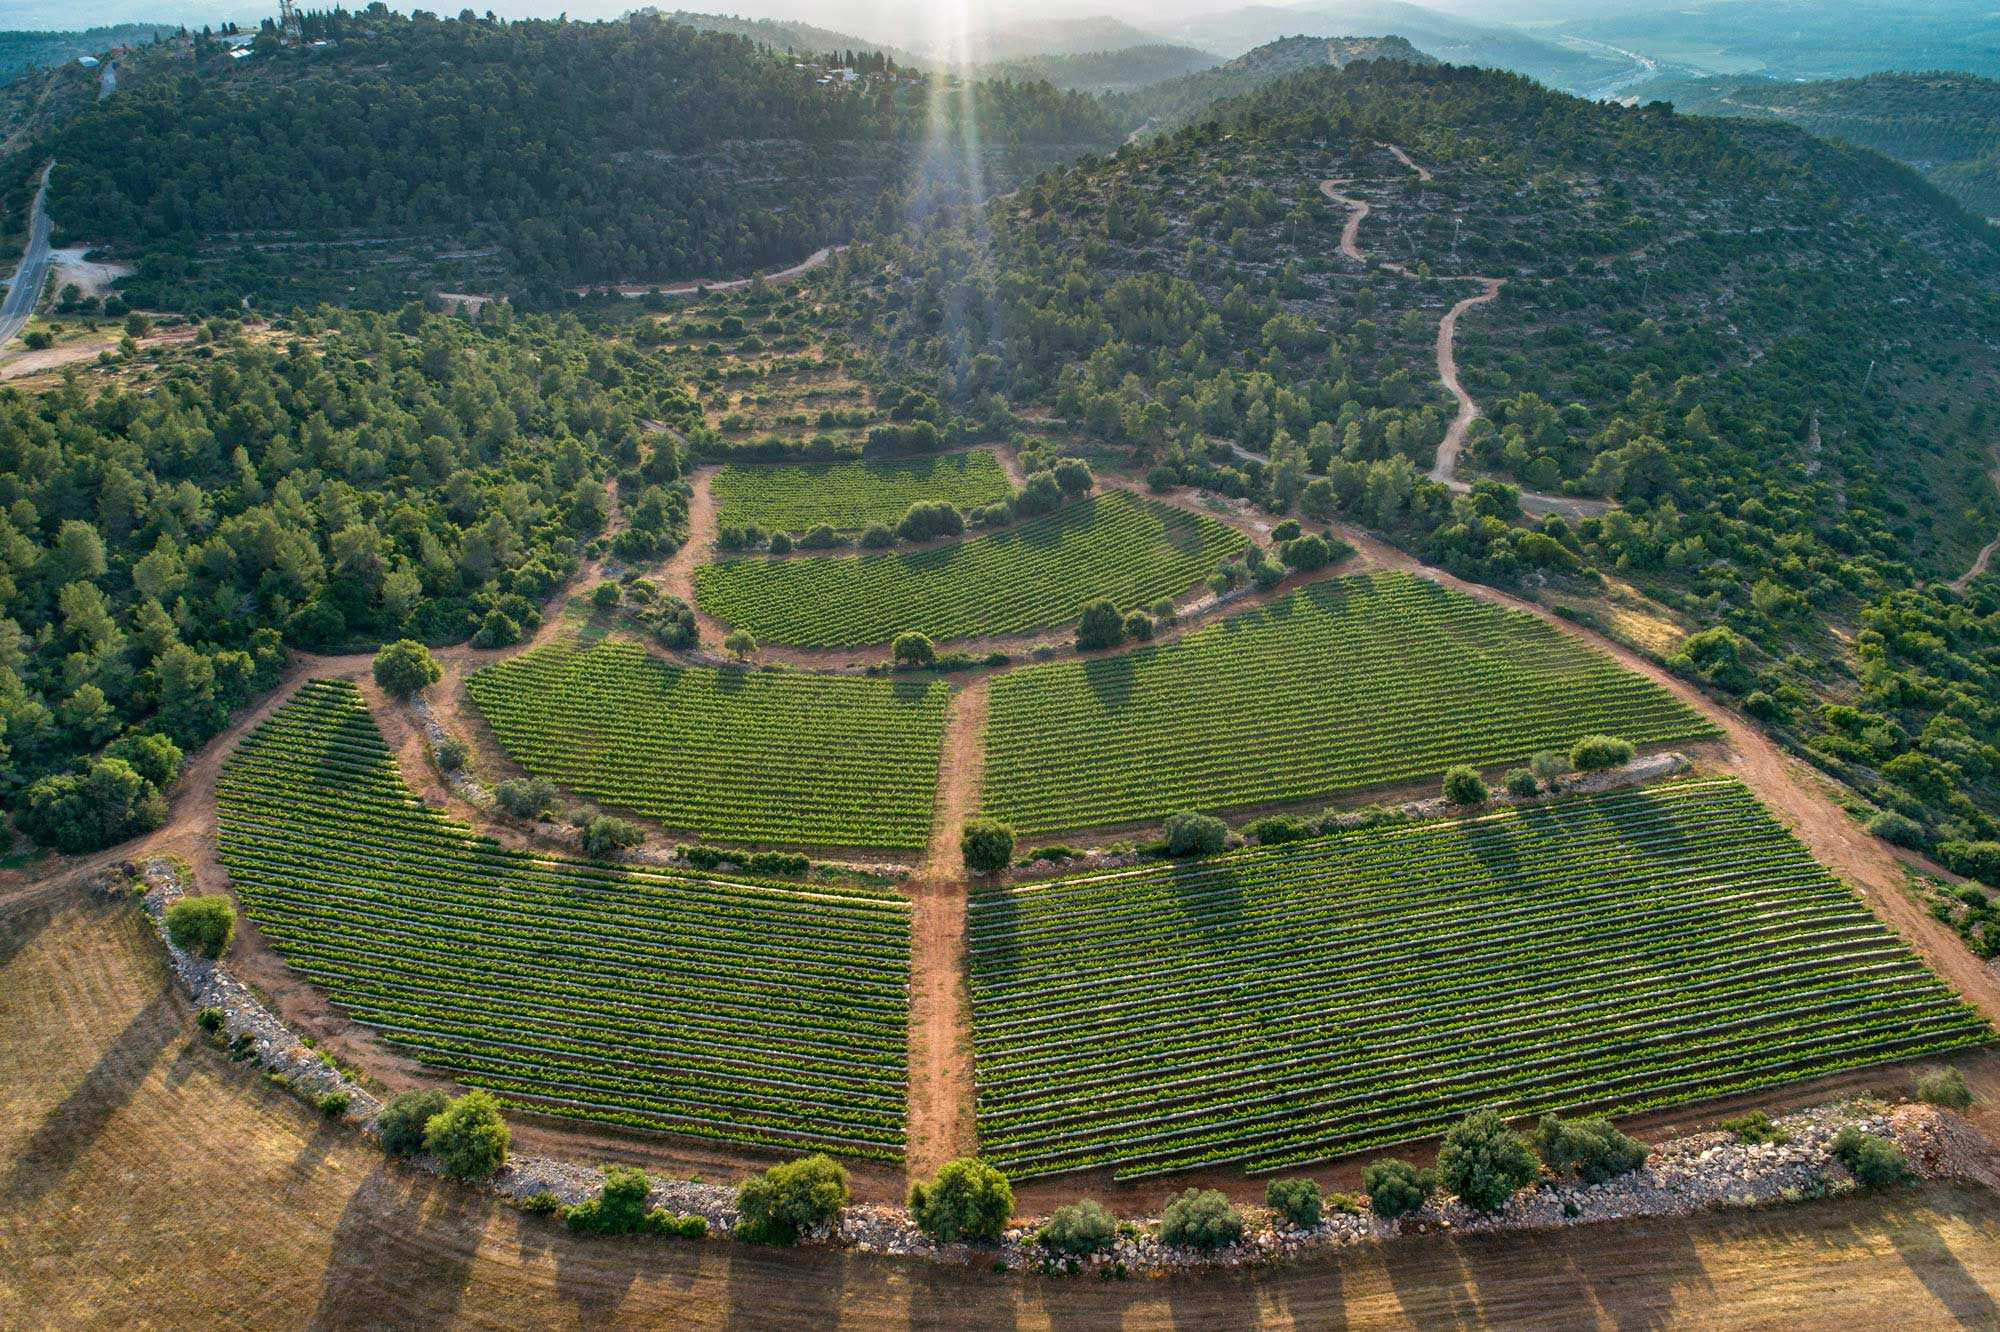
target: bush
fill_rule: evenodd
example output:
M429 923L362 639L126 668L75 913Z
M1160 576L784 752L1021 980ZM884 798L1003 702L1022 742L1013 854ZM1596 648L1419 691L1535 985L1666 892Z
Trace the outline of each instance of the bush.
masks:
M1115 646L1123 640L1124 622L1113 603L1107 598L1097 598L1087 603L1082 609L1074 643L1079 651L1094 651Z
M605 1169L605 1181L601 1195L570 1208L563 1219L570 1230L582 1233L624 1235L636 1233L646 1225L648 1218L647 1200L651 1189L651 1182L643 1169L627 1166L610 1166Z
M1460 765L1452 768L1445 773L1442 784L1443 796L1454 806L1471 807L1486 803L1490 794L1478 771L1468 766Z
M997 820L985 818L975 818L967 821L961 834L961 849L969 871L981 874L991 874L1005 868L1012 860L1015 844L1015 836L1010 826Z
M1145 481L1149 489L1156 493L1163 493L1172 489L1179 483L1179 475L1173 467L1165 464L1158 464L1149 469L1145 476Z
M342 1089L322 1094L316 1101L317 1107L326 1118L338 1121L346 1115L351 1105L351 1095Z
M1014 510L1021 516L1030 517L1051 512L1060 507L1065 497L1062 488L1053 474L1045 470L1029 474L1021 490L1014 496Z
M1534 1146L1544 1162L1559 1173L1570 1174L1587 1184L1597 1184L1639 1168L1648 1154L1646 1146L1618 1130L1602 1116L1563 1120L1551 1114L1543 1116L1534 1133Z
M531 1215L542 1216L553 1215L561 1209L560 1201L553 1192L543 1189L523 1197L519 1204L521 1210Z
M1160 1239L1168 1245L1207 1252L1233 1244L1241 1238L1245 1228L1242 1216L1220 1191L1189 1189L1166 1206L1160 1222Z
M1248 825L1247 832L1260 845L1274 845L1309 839L1319 832L1314 822L1296 815L1271 815L1257 819Z
M519 641L523 635L520 624L502 610L495 608L487 613L471 641L473 646L484 649L507 646Z
M1363 1169L1362 1188L1368 1198L1370 1210L1385 1219L1395 1220L1421 1209L1436 1186L1433 1171L1419 1169L1406 1161L1391 1158L1371 1164Z
M798 540L797 544L801 549L818 550L831 548L838 543L837 534L829 524L821 523L811 527Z
M1962 1072L1956 1068L1946 1067L1919 1076L1915 1083L1914 1091L1917 1099L1928 1104L1963 1112L1971 1106L1973 1098Z
M740 661L747 661L757 654L759 647L757 640L748 629L739 628L732 631L724 640L724 649Z
M892 661L899 666L915 668L928 667L935 663L937 655L933 641L921 632L909 631L898 635L892 642Z
M1170 816L1164 823L1163 833L1169 855L1177 857L1213 854L1222 850L1227 845L1228 831L1226 824L1218 818L1193 812L1181 812Z
M1554 751L1545 750L1538 752L1531 757L1529 766L1532 774L1545 784L1571 771L1571 765L1565 756Z
M646 1214L642 1227L645 1233L667 1238L700 1239L707 1236L709 1228L706 1218L699 1215L679 1215L668 1213L662 1208L655 1208Z
M1781 1145L1790 1141L1790 1135L1776 1127L1768 1114L1762 1110L1721 1120L1719 1128L1735 1135L1739 1143L1752 1145L1773 1144Z
M897 526L896 535L906 541L914 543L962 535L965 529L963 514L953 504L943 501L918 501L910 506Z
M186 896L167 908L165 918L168 936L175 946L211 959L219 958L232 940L236 918L233 903L221 895Z
M593 588L590 599L593 605L600 610L608 610L619 605L621 600L621 591L617 583L607 580L599 583Z
M506 779L497 784L494 792L496 802L505 812L524 819L538 819L547 812L555 799L555 789L549 782L539 779Z
M1117 1237L1116 1221L1103 1206L1092 1199L1084 1198L1075 1203L1062 1206L1054 1210L1035 1234L1036 1241L1043 1247L1057 1252L1080 1257L1091 1255L1110 1247Z
M1140 610L1133 610L1124 617L1121 628L1123 639L1135 642L1147 642L1153 638L1156 626L1151 616Z
M792 1244L803 1231L832 1224L850 1198L846 1170L825 1155L816 1154L773 1167L741 1184L738 1194L738 1208L742 1218L738 1234L754 1243Z
M1519 1134L1508 1128L1497 1112L1485 1109L1470 1115L1446 1134L1438 1159L1437 1183L1477 1211L1492 1212L1502 1208L1516 1191L1538 1179L1539 1163L1528 1143Z
M1907 1163L1900 1149L1886 1138L1864 1132L1852 1125L1841 1130L1832 1144L1833 1154L1865 1188L1881 1187L1904 1179L1909 1173Z
M433 751L435 760L441 770L448 773L462 770L469 757L469 748L466 742L456 737L446 737L437 742Z
M998 1170L974 1158L962 1158L945 1164L933 1181L913 1183L909 1193L909 1210L913 1221L928 1238L940 1243L993 1241L999 1238L1013 1212L1014 1200L1009 1182Z
M1903 814L1892 810L1884 810L1875 814L1866 825L1867 832L1894 845L1910 849L1922 850L1927 839L1922 825Z
M1990 885L2000 886L2000 841L1970 841L1953 839L1942 842L1936 848L1936 856L1946 867L1954 872Z
M476 1089L453 1099L425 1125L424 1148L438 1156L447 1175L472 1182L489 1178L506 1160L510 1135L493 1095Z
M1570 751L1569 762L1579 772L1599 771L1619 767L1631 761L1635 752L1631 743L1619 738L1599 735L1586 737L1577 741Z
M1519 798L1529 798L1538 795L1540 791L1540 784L1535 775L1530 769L1522 767L1509 770L1505 778L1505 788L1510 795Z
M403 639L388 644L379 650L373 661L373 676L378 685L395 697L407 699L441 678L441 668L426 646L414 640Z
M793 551L795 543L789 534L779 531L772 534L767 547L773 556L783 556L790 555Z
M1267 1184L1265 1204L1294 1226L1303 1229L1311 1229L1320 1223L1323 1213L1323 1200L1321 1188L1316 1181L1304 1178L1274 1179Z
M446 1108L448 1098L441 1089L421 1089L401 1092L391 1099L379 1114L377 1125L384 1149L393 1155L402 1156L414 1153L424 1145L425 1131L430 1120Z
M639 845L644 841L643 831L631 822L606 815L600 814L591 818L581 829L580 846L585 855L596 857L604 856L616 851Z
M197 1025L205 1032L216 1034L222 1030L226 1022L226 1013L222 1008L215 1006L207 1006L198 1011L196 1018Z
M142 779L163 791L173 783L179 773L183 755L181 749L167 736L151 733L124 737L105 748L105 758L125 761Z
M886 525L876 524L867 528L859 539L859 544L863 549L876 550L885 549L895 544L895 535Z
M1302 533L1302 525L1298 519L1287 519L1275 525L1270 534L1273 541L1279 543L1287 543L1299 538Z
M1333 558L1333 549L1325 539L1316 535L1306 535L1287 542L1283 549L1283 561L1296 571L1307 572L1319 570L1329 565Z
M1078 459L1066 458L1060 460L1054 465L1053 474L1058 487L1066 496L1075 497L1087 494L1095 483L1094 473L1087 463Z

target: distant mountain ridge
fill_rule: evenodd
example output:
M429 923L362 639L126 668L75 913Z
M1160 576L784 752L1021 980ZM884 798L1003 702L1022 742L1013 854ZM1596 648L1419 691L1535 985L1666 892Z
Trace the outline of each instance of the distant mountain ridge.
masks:
M1439 62L1401 37L1325 37L1291 36L1266 44L1213 69L1160 83L1120 100L1121 107L1146 124L1148 131L1166 131L1194 121L1214 105L1302 71L1319 68L1344 68L1359 61L1382 60L1400 61L1415 65L1435 65Z
M939 62L903 48L857 35L797 21L743 18L732 15L676 11L662 14L663 18L698 30L740 36L783 53L813 55L849 51L879 52L903 67L934 70Z
M1045 80L1062 89L1090 92L1129 92L1218 66L1218 57L1189 45L1155 44L1095 52L1025 57L990 63L977 68L983 77L1022 80Z

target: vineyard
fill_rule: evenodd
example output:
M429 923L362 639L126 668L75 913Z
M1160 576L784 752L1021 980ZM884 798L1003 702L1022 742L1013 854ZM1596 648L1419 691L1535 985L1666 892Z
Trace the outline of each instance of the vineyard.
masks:
M969 910L969 940L981 1153L1015 1178L1112 1165L1123 1179L1224 1162L1262 1172L1428 1136L1474 1107L1497 1106L1511 1114L1589 1106L1627 1113L1990 1040L1992 1033L1734 781L1701 781L1509 811L1460 822L1378 826L1301 844L1169 867L1146 867L975 895Z
M1451 765L1499 766L1601 731L1641 744L1706 738L1714 729L1664 690L1525 613L1495 607L1408 574L1388 573L1349 577L1305 587L1275 604L1208 627L1181 640L1113 658L1038 665L999 677L991 685L984 811L1030 834L1154 819L1180 808L1216 810L1325 797L1377 785L1436 780Z
M439 1071L540 1113L765 1146L822 1146L850 1154L895 1159L903 1151L909 934L908 908L894 893L785 886L592 864L508 851L424 806L408 792L355 688L343 682L312 682L242 744L218 780L221 858L246 909L272 944L346 1012Z
M732 841L812 846L917 848L927 840L939 762L947 691L942 683L672 666L632 644L608 640L586 648L559 642L485 668L468 679L467 691L507 754L527 770L590 798L653 818L677 831Z
M983 450L909 460L850 462L789 466L728 466L717 472L710 484L722 525L757 525L765 530L801 533L820 523L831 526L836 532L855 533L875 524L894 526L912 504L921 501L946 501L966 511L1007 499L1013 488L1007 474L994 454Z
M761 641L820 648L885 644L901 631L918 630L938 640L1033 632L1073 621L1086 601L1103 595L1126 609L1185 594L1246 543L1241 535L1221 523L1120 492L1107 492L1003 531L915 553L783 559L740 559L697 568L693 581L702 609L724 622L750 629Z

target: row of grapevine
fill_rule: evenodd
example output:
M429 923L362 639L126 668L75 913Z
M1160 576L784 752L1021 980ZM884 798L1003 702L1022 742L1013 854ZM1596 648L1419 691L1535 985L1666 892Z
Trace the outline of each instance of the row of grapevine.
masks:
M491 665L468 679L468 693L509 755L525 769L602 802L655 818L674 830L725 840L807 846L911 848L923 846L930 826L947 696L943 683L673 666L633 644L608 640L585 648L563 641Z
M1018 1178L1109 1165L1126 1179L1225 1162L1268 1171L1431 1135L1475 1106L1522 1113L1595 1107L1621 1113L1759 1088L1871 1063L1982 1044L1993 1034L1735 781L1701 780L1442 822L1390 825L1192 863L1130 869L977 894L969 906L969 942L981 1153Z
M950 502L966 512L1008 498L1013 485L1000 461L990 451L978 450L905 460L849 461L799 465L732 465L717 471L710 484L721 525L756 525L767 531L802 533L821 523L850 535L877 524L893 527L912 504L925 500Z
M823 1147L857 1155L896 1159L904 1143L909 915L895 893L823 889L578 862L509 851L428 808L408 792L357 691L348 683L314 681L242 743L217 782L221 858L251 918L294 967L348 1013L432 1067L535 1112L762 1146Z
M1523 761L1539 749L1563 748L1588 733L1611 733L1638 744L1705 739L1715 728L1659 687L1525 613L1497 607L1410 574L1374 572L1311 585L1266 608L1230 618L1180 640L1116 657L1033 666L998 677L991 686L984 810L1031 834L1155 819L1182 807L1214 811L1323 797L1374 786L1433 780L1455 763L1487 767Z
M1052 628L1076 619L1087 600L1106 595L1123 610L1184 595L1247 543L1226 525L1117 490L1078 501L1012 528L913 553L730 560L697 568L693 582L702 609L727 624L748 628L760 641L825 649L887 643L899 632L915 630L941 640L1028 633Z

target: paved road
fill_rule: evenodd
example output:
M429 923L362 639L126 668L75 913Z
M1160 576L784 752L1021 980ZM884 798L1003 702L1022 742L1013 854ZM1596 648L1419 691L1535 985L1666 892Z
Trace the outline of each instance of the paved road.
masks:
M54 164L53 160L44 169L32 206L28 241L20 264L0 305L0 348L4 347L20 334L33 311L47 282L52 260L49 243L51 228L44 206L50 173Z

